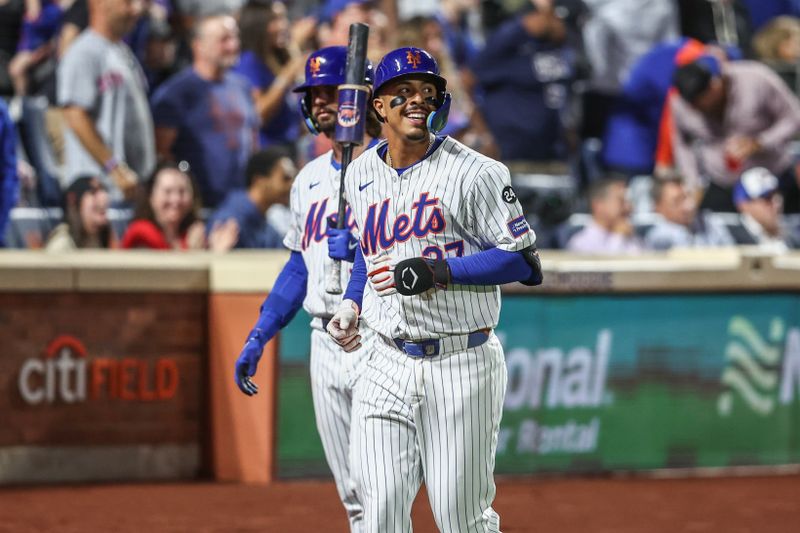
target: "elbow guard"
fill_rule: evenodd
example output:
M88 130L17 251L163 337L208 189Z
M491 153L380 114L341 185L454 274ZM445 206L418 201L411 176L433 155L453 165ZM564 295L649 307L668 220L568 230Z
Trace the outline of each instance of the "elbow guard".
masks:
M532 270L531 276L526 280L519 282L528 286L537 286L543 284L543 275L540 258L539 257L538 252L535 246L531 246L519 251Z

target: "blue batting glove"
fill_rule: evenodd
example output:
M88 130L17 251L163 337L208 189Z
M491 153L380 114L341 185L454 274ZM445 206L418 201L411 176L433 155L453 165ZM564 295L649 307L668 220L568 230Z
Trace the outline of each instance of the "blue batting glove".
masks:
M328 255L333 259L352 263L355 259L356 249L359 246L357 241L348 229L338 229L330 227L326 231L328 246Z
M250 378L256 374L257 365L262 355L264 347L267 341L266 337L261 329L256 328L251 331L245 344L235 364L235 379L238 386L242 392L249 396L251 396L258 393L258 387Z

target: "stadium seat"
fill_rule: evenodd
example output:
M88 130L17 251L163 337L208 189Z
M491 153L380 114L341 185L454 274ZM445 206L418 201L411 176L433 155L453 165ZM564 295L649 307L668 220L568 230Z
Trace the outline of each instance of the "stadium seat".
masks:
M5 240L7 248L32 249L39 249L44 247L50 233L62 220L62 208L38 208L18 207L11 210L9 223L6 229ZM109 208L108 217L115 235L120 239L125 232L133 216L133 210L125 208Z
M527 174L515 174L510 177L513 187L526 215L535 215L542 225L555 226L567 220L572 213L577 195L577 185L572 177L567 175Z
M591 219L591 215L584 213L575 213L568 218L568 220L559 225L555 231L555 236L554 240L557 248L562 249L566 248L566 245L570 238L587 225Z
M31 249L43 248L49 234L61 218L61 209L55 208L32 208L18 207L11 210L5 237L6 246L10 248Z

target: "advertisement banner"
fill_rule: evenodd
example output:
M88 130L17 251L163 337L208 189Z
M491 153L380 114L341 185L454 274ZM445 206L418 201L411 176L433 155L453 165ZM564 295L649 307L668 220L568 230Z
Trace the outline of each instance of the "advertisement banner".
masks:
M497 471L505 473L548 471L597 471L686 467L714 467L794 463L800 461L800 331L797 295L766 295L596 296L527 298L506 296L498 334L504 342L509 379L498 446Z
M4 422L0 427L0 482L69 481L195 477L199 474L205 395L204 359L207 351L205 336L205 298L203 294L71 293L0 294L0 343L5 349L0 363L0 409Z
M660 295L530 296L504 296L498 335L504 346L509 377L497 453L497 473L572 472L579 473L666 468L772 465L800 462L800 296L789 294L732 294ZM314 424L307 373L307 351L300 355L300 347L309 345L307 316L295 320L285 333L293 336L283 362L287 372L282 371L279 444L279 472L301 474L305 463L317 470L324 460Z

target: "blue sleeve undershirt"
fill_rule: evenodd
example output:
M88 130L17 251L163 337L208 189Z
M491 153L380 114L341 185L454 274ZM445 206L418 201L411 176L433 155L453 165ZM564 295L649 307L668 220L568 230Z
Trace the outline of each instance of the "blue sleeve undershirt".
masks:
M467 285L499 285L519 281L523 282L530 281L536 274L531 266L525 259L522 253L508 251L496 248L492 248L467 256L446 259L450 270L452 283Z
M265 342L272 338L277 332L289 323L301 307L306 295L307 289L308 272L301 253L293 250L289 259L276 280L272 290L262 305L260 315L254 329L260 329Z
M469 256L457 258L448 258L447 262L451 272L451 283L466 285L499 285L518 281L525 282L529 281L537 275L521 253L492 248ZM351 277L343 298L353 300L361 310L364 289L367 278L367 268L360 247L356 251L356 255Z
M367 279L367 270L360 246L356 250L354 264L349 282L343 298L351 300L357 304L359 311L362 307L362 303L364 290Z

